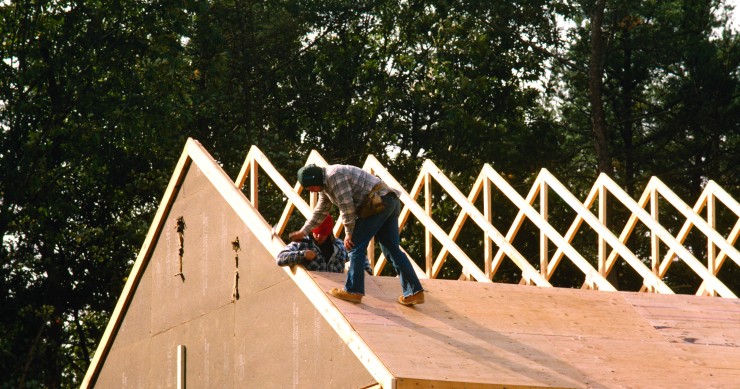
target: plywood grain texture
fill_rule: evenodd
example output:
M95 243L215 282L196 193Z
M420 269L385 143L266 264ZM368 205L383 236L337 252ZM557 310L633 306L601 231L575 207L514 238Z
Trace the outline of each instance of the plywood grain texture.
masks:
M178 191L173 191L174 198L169 209L163 213L162 230L151 243L151 253L141 267L119 326L111 334L109 348L100 359L100 367L88 386L125 388L129 387L176 388L177 345L185 345L187 349L186 382L190 388L309 387L340 388L367 386L375 382L370 374L297 286L275 262L273 257L205 177L197 166L190 165ZM180 216L185 220L182 277L178 276L179 246L175 222ZM239 255L239 299L232 302L236 253ZM231 243L238 236L242 250L235 252Z
M639 295L635 293L605 292L439 280L422 280L426 293L426 303L412 308L400 306L394 302L401 289L397 278L369 277L366 281L366 297L357 305L336 300L337 307L398 379L398 387L415 387L435 384L439 387L466 387L472 383L497 387L605 387L662 388L735 387L740 369L740 323L737 319L740 309L735 300L687 296ZM315 279L327 290L343 283L342 275L316 274ZM722 342L697 344L692 335L699 339L718 339ZM676 330L691 341L677 341ZM670 328L662 324L670 317L674 317ZM661 304L662 315L655 313L655 304ZM695 320L705 320L707 325L699 325Z
M740 299L598 291L489 283L423 279L427 303L411 308L395 302L401 290L397 277L366 277L366 295L360 305L335 299L324 292L343 285L344 274L310 273L300 268L278 268L273 257L281 243L258 213L199 144L189 140L87 374L82 387L133 387L174 388L177 380L177 345L187 346L186 378L188 387L409 388L737 388L740 381ZM187 225L183 236L182 277L173 275L179 270L179 237L174 225L181 216ZM235 270L239 271L239 300L232 300ZM242 249L235 254L231 242L238 236ZM238 253L239 269L233 259Z

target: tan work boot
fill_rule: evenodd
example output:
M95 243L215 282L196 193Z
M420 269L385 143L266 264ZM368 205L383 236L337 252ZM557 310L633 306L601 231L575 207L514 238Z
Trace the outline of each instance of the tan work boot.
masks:
M423 304L425 300L423 291L421 291L417 293L407 297L403 296L404 295L399 296L398 301L401 305L409 306L417 304Z
M352 302L353 303L360 303L363 296L362 294L348 292L343 289L337 288L332 288L329 293L334 296L340 299Z

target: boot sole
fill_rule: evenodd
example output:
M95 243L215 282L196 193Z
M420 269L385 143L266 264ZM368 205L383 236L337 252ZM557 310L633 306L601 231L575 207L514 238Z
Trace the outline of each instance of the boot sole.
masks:
M398 300L398 301L401 305L408 306L416 305L425 303L423 299L419 300L404 301L403 298L403 296L400 296Z
M335 297L342 300L354 303L361 303L361 301L362 297L356 298L351 297L344 294L342 293L349 293L349 292L340 291L342 292L334 292L338 289L334 288L328 293Z

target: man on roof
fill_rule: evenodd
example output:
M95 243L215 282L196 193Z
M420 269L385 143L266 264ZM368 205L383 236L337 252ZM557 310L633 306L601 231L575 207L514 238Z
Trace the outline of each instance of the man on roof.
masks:
M298 169L298 180L302 186L310 191L319 193L319 198L312 215L306 222L301 229L290 234L290 240L297 241L322 222L334 203L339 209L345 229L344 247L349 251L350 264L344 288L333 288L329 293L335 297L355 303L360 303L365 292L363 268L368 261L366 251L370 240L374 237L379 243L382 251L391 263L399 276L403 293L397 301L405 306L424 303L424 295L422 286L409 259L400 248L398 219L400 211L400 202L397 192L385 185L381 179L357 167L348 165L330 165L324 168L311 164Z

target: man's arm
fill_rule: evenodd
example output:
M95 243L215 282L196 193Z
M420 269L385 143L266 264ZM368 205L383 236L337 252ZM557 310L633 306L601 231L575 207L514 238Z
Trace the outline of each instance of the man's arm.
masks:
M276 260L277 265L282 266L292 266L296 264L300 264L315 259L316 254L305 242L291 242L277 255Z
M312 215L308 218L306 222L300 230L305 236L310 236L312 229L320 225L324 220L329 213L331 209L332 203L323 191L319 193L319 198L313 211Z

